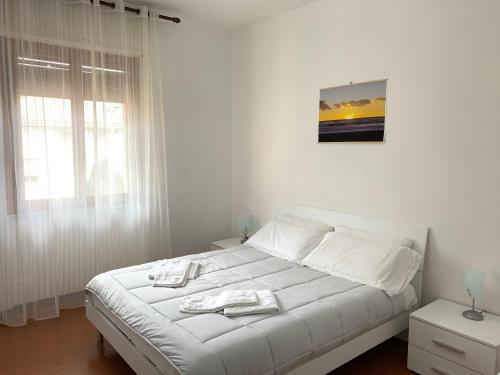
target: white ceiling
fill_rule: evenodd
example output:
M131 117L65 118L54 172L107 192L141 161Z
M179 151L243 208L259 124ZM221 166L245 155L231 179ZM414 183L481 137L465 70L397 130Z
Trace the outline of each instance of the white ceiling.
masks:
M130 0L132 3L153 5L166 10L173 15L179 14L193 17L213 22L229 28L233 28L255 22L290 10L311 2L316 0L134 0Z

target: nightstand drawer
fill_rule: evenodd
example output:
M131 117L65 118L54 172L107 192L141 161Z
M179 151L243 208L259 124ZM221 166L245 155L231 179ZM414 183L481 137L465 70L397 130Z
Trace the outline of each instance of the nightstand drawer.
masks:
M410 330L409 343L420 348L468 368L484 374L494 374L495 370L497 353L495 349L472 340L458 335L412 318L410 321Z
M480 375L480 374L433 354L410 344L408 348L408 368L413 371L421 375Z

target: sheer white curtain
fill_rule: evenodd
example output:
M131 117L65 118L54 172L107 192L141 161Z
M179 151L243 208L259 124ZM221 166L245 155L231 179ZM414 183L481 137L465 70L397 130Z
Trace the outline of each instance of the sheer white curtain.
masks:
M116 0L114 9L86 0L0 0L0 323L16 326L25 324L27 318L42 319L58 316L59 306L81 304L81 292L90 278L102 271L170 256L166 169L166 142L161 85L161 64L156 54L159 49L159 28L166 27L154 10L140 7L140 14L125 12L123 0Z

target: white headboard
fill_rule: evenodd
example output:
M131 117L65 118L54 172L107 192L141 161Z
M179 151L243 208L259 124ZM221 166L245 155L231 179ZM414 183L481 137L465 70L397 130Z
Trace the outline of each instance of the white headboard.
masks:
M425 256L428 233L428 227L422 225L405 223L399 223L369 218L356 215L341 213L335 211L289 204L281 204L275 209L275 214L285 214L321 222L334 226L339 225L376 233L392 234L411 239L414 241L413 249ZM420 302L421 298L422 270L421 268L412 281L412 283Z

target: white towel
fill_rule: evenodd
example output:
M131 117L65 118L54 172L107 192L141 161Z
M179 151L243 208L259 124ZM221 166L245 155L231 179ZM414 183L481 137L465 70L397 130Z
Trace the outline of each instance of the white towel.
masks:
M165 259L163 260L157 261L150 270L148 274L148 278L152 280L154 280L156 274L159 270L161 268L170 260ZM195 262L191 262L189 269L188 278L189 281L198 277L200 272L201 266L199 263Z
M231 306L245 306L254 304L255 305L258 301L256 294L250 290L227 290L215 296L206 295L196 296L189 296L184 299L180 306L180 311L187 313L202 313L217 312Z
M153 287L177 287L184 286L187 282L191 261L190 259L171 259L162 264L157 271L155 275L153 283Z
M258 299L258 304L254 305L246 306L239 306L225 307L223 313L227 316L249 315L254 314L262 314L279 313L279 306L277 301L272 291L270 290L256 290L255 293Z
M149 271L148 276L149 279L154 280L156 274L162 265L166 263L167 261L167 259L163 259L163 260L156 261L153 266Z

